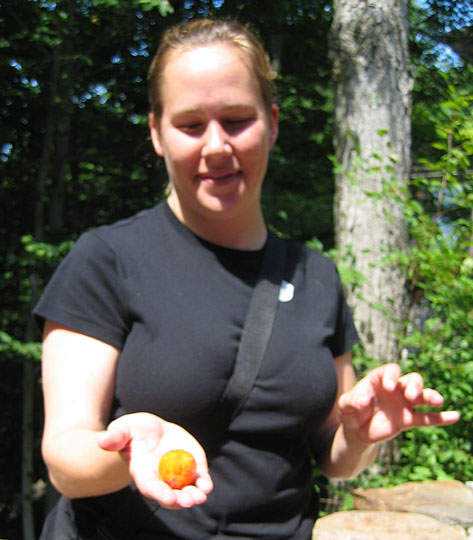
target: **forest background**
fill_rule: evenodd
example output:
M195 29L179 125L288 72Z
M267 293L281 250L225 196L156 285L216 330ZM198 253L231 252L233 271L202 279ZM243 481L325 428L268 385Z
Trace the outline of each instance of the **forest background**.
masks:
M35 539L51 500L40 452L40 440L43 420L40 373L40 334L31 317L31 309L56 265L82 231L129 216L160 201L167 181L165 170L154 154L147 133L146 71L163 29L179 21L204 15L233 16L252 24L262 38L279 72L280 137L273 152L264 192L264 210L271 228L322 250L337 260L343 279L354 296L365 278L336 243L334 209L335 177L338 165L334 159L334 103L330 32L335 6L329 1L309 0L248 2L235 0L56 0L3 0L0 4L0 195L2 202L0 268L1 319L0 336L0 436L0 539ZM406 279L406 311L398 330L399 360L403 368L421 370L429 384L446 394L446 406L461 410L462 420L453 427L412 430L386 445L374 467L350 483L329 484L314 471L327 511L350 507L350 491L357 486L395 485L404 481L454 478L463 481L473 480L473 209L473 5L468 1L427 0L409 5L409 50L414 86L412 92L412 164L407 184L398 182L390 168L384 165L382 188L366 194L376 200L395 200L410 231L402 248L380 255L377 265L397 265ZM383 361L359 347L355 357L358 375ZM364 174L377 166L359 161L359 171ZM386 307L378 304L371 309L383 311Z

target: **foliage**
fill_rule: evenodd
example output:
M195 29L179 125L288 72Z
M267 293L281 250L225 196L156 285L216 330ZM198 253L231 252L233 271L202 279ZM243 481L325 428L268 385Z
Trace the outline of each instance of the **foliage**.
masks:
M448 427L418 428L403 433L386 446L389 459L377 462L368 472L349 482L348 486L336 486L331 496L341 498L349 506L349 492L354 487L392 486L408 481L455 479L465 482L473 477L473 210L473 174L471 158L473 154L473 94L465 94L449 86L450 99L439 106L436 129L437 139L433 144L433 157L420 160L425 175L412 177L409 189L400 188L395 179L386 180L384 193L375 196L394 197L402 204L410 232L410 242L407 251L392 253L391 259L404 267L408 278L410 302L410 317L405 322L405 333L401 337L405 353L401 361L403 371L418 371L423 374L426 386L438 389L445 397L444 408L460 410L461 421ZM374 361L365 357L359 347L355 355L356 366L362 373L374 367Z
M146 70L163 29L171 24L202 15L231 15L251 24L261 36L279 73L280 136L272 153L263 200L265 214L273 229L326 250L333 247L333 177L330 163L333 101L328 56L328 38L332 12L331 2L320 0L274 0L269 11L264 3L229 0L59 0L5 0L0 3L0 76L3 83L0 95L0 188L4 211L0 215L0 292L2 299L0 343L1 388L4 404L0 421L3 445L1 459L0 522L9 523L18 513L21 425L22 359L38 368L40 330L32 325L30 310L56 265L80 233L88 228L124 218L161 200L167 179L163 165L156 162L147 134ZM405 264L410 273L412 294L429 304L428 324L423 330L412 327L406 347L409 353L405 366L417 364L436 386L440 381L451 401L467 400L471 379L471 340L460 333L471 332L471 319L461 318L460 306L467 311L471 261L460 253L458 232L468 233L467 199L455 200L468 195L469 175L455 176L455 168L466 166L468 150L455 144L445 166L451 166L446 189L436 176L416 179L409 207L413 229L413 245ZM436 125L446 125L445 117L468 130L458 96L450 99L450 84L463 89L473 84L473 71L456 63L439 66L435 40L427 32L434 27L445 34L446 6L450 2L430 2L427 18L420 8L411 10L413 68L416 74L413 114L414 157L427 157L421 168L432 164L431 174L439 171L445 151L430 144L438 141L448 148L448 139L436 136ZM429 476L422 467L431 462L429 474L459 475L472 469L467 453L471 432L467 431L468 411L465 407L462 423L448 431L415 431L396 442L401 458L389 474L373 478L379 482ZM341 265L342 276L353 284L362 278L349 265ZM360 352L356 360L360 371L370 367ZM38 464L34 480L45 478L45 470ZM436 212L440 192L443 200L438 218L430 218ZM38 372L37 415L41 415ZM36 439L40 438L41 420L36 421ZM458 106L439 106L448 98ZM435 282L429 269L437 268ZM9 540L17 539L15 526ZM41 522L43 507L36 509ZM431 23L435 14L441 23ZM369 482L364 475L358 482ZM469 139L465 130L462 141Z
M473 79L472 60L462 61L460 45L463 49L471 51L471 27L473 23L473 11L471 2L453 2L441 0L429 0L424 2L412 2L410 12L410 56L415 82L412 94L412 160L415 169L419 158L432 155L432 143L436 140L435 128L441 103L449 99L449 85L453 85L457 88L473 88Z
M330 115L332 111L331 89L320 84L308 83L291 75L283 75L279 81L280 133L277 145L271 156L270 166L263 193L263 209L268 221L282 233L301 241L307 241L315 235L321 240L326 248L333 246L333 226L332 203L334 186L330 161L325 157L332 151ZM311 145L318 151L310 152L306 151ZM327 74L322 78L328 86Z
M410 460L402 472L427 477L446 475L465 481L473 476L472 430L473 406L473 176L471 157L473 153L473 94L465 95L450 87L451 99L442 104L437 131L438 140L433 146L440 153L436 159L424 159L422 164L428 174L423 178L414 178L412 187L414 195L405 211L411 228L412 242L407 256L406 265L413 301L413 310L424 309L424 321L410 321L405 341L408 354L405 364L406 369L416 369L425 374L427 384L437 388L446 396L446 406L459 409L462 415L461 421L445 430L438 429L431 433L427 430L420 430L407 434L401 452ZM435 213L428 211L433 206ZM420 205L419 196L424 203Z
M20 362L27 361L39 361L41 354L41 343L29 342L25 343L14 338L5 332L0 331L0 357L3 361L7 359L15 360Z

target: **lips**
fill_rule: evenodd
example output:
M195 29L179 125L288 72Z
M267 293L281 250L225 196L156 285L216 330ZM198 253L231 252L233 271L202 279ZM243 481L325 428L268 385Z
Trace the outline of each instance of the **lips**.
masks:
M221 184L231 182L239 178L241 174L241 170L233 170L229 171L214 173L202 173L198 175L199 180L209 183L217 184Z

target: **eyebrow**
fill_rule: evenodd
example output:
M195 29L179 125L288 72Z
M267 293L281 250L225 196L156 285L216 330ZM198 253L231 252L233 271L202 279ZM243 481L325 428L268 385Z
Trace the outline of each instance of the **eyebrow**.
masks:
M222 109L224 112L236 110L252 110L256 107L252 104L248 103L234 103L236 104L225 105ZM201 109L194 107L196 108L191 108L179 110L174 113L173 116L179 116L189 114L201 113Z

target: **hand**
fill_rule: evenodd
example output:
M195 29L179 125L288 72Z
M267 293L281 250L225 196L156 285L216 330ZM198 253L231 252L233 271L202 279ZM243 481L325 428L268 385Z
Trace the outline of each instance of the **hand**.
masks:
M195 505L204 503L213 486L208 470L207 462L204 450L194 437L181 427L148 413L133 413L121 417L111 422L107 429L99 435L99 446L105 450L120 452L129 465L129 471L138 489L144 496L156 500L162 506L168 509L176 509L189 508ZM185 449L193 455L196 461L196 478L195 485L185 487L181 490L173 489L160 479L157 472L159 461L163 454L172 449Z
M338 403L340 420L347 435L355 437L359 441L370 444L391 439L401 432L410 428L424 426L438 426L451 424L459 420L459 413L455 411L431 412L426 413L415 411L415 407L425 405L433 407L440 407L443 403L443 396L435 390L423 388L423 379L419 373L412 373L402 376L400 368L397 364L391 363L378 367L373 370L349 391L341 395Z

